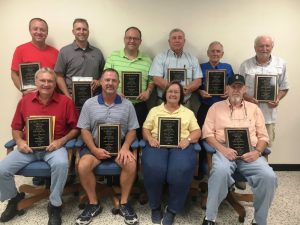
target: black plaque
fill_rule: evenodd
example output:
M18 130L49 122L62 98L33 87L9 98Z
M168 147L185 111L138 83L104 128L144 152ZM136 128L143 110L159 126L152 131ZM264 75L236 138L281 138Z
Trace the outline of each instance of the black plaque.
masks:
M225 132L226 140L227 147L229 147L237 151L239 157L251 150L251 145L248 128L225 128Z
M215 96L224 95L225 91L226 74L226 70L207 70L206 73L206 90L210 95Z
M27 142L28 146L34 150L42 150L49 146L50 144L53 140L53 135L54 131L53 126L53 117L40 117L36 116L38 117L29 117L27 120L27 127L26 125L27 131Z
M140 72L131 72L125 71L127 72L122 72L122 92L126 98L136 98L140 95L142 87L142 73Z
M74 102L77 109L81 109L86 100L92 97L92 93L91 82L89 81L73 81L72 84L72 97Z
M40 68L40 63L22 63L24 64L19 64L19 71L21 86L21 90L25 90L33 88L36 88L35 81L35 74Z
M255 97L259 102L263 102L276 101L277 97L278 87L277 80L277 76L275 75L255 75Z
M185 69L181 69L169 68L168 71L168 82L174 81L175 80L179 82L183 85L185 86L187 82L186 83L187 77L187 70Z
M158 138L160 145L160 147L173 148L178 148L179 142L180 142L181 126L181 118L173 118L163 117L159 117L158 120L159 120L158 131Z
M107 151L112 155L117 155L121 147L121 129L119 124L98 124L98 147L101 148L105 149Z

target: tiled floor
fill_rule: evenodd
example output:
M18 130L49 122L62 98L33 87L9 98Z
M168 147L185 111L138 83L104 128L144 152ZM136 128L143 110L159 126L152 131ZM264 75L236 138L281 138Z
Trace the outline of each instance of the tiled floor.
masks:
M268 224L271 225L300 225L300 172L276 172L278 176L279 184L276 195L269 213ZM42 201L27 210L25 214L17 217L7 223L12 225L31 224L29 225L39 224L47 224L48 219L47 210L47 201ZM192 225L201 224L205 213L200 207L200 198L198 198L196 202L188 201L184 212L176 217L175 224ZM111 209L110 199L104 199L102 202L104 209L102 213L93 220L91 224L111 225L124 224L122 217L113 215L110 211ZM75 224L75 219L80 212L77 206L78 204L74 196L66 196L64 199L64 206L62 214L63 218L63 224ZM225 201L220 207L217 222L218 225L229 225L240 224L237 219L237 215ZM140 225L148 225L152 224L150 218L150 211L147 205L141 205L133 199L134 205L133 203L140 220ZM250 224L253 216L253 208L251 204L245 203L247 213L247 217L244 224ZM31 179L27 178L17 177L17 182L18 184L26 182L30 183ZM0 203L0 211L2 212L6 206L6 202L4 203Z

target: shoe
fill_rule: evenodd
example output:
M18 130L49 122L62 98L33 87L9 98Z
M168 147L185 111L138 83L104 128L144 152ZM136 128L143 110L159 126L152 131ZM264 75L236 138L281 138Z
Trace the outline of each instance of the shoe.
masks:
M155 209L151 211L151 219L153 224L161 224L162 216L162 212L160 207L157 209Z
M239 182L235 182L236 189L237 188L241 190L245 190L246 188L246 182L240 181Z
M255 223L253 219L251 224L254 225L258 225L256 222Z
M161 221L161 225L172 225L174 222L174 218L175 220L176 213L174 213L170 211L169 210L167 206L166 207L165 212Z
M40 186L45 184L45 178L43 177L33 177L32 179L32 183L36 186Z
M216 223L212 221L207 220L204 218L202 225L215 225Z
M48 208L48 217L49 215L48 225L61 225L62 222L61 217L61 206L55 207L57 206L53 206L49 201Z
M5 210L1 215L0 220L0 222L6 222L10 220L20 212L17 208L18 203L25 197L25 193L21 192L22 193L17 193L17 195L13 198L9 200Z
M100 204L87 204L85 208L81 214L80 214L76 220L76 224L79 225L84 225L89 224L92 220L92 218L96 216L102 212L102 206L101 208Z
M124 222L129 225L137 224L138 222L138 218L134 210L129 203L125 203L127 204L120 204L119 213L120 215L124 217Z

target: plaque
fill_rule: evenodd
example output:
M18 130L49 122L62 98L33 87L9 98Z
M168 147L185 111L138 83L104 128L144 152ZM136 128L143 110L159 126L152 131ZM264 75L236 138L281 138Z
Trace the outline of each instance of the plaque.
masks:
M227 147L229 147L237 151L239 157L248 152L251 150L251 145L248 128L225 128L226 143Z
M255 75L255 97L259 102L263 102L276 101L277 97L278 87L277 80L277 76L275 75L257 75L259 74Z
M187 76L187 70L185 69L181 69L169 68L168 71L168 82L171 82L175 80L179 82L184 86L186 86L187 82L186 84Z
M163 117L159 117L158 120L158 140L160 144L160 147L173 148L178 148L179 142L180 142L181 126L181 118L173 118Z
M215 96L224 95L225 91L226 74L226 70L207 70L206 73L206 89L207 93L213 96Z
M53 141L54 131L54 118L51 116L34 116L27 118L26 124L27 132L27 142L28 146L34 150L44 150Z
M91 82L89 81L73 81L72 84L72 97L75 105L77 109L81 109L86 100L92 97L92 93Z
M105 149L107 151L112 155L117 155L121 147L121 129L119 124L98 124L98 147L101 148Z
M131 72L125 71L127 72L122 72L122 92L126 98L136 98L140 95L142 88L142 73L140 72Z
M29 89L36 88L35 81L35 74L40 68L40 63L22 63L24 64L19 64L19 73L21 85L21 91L23 91Z

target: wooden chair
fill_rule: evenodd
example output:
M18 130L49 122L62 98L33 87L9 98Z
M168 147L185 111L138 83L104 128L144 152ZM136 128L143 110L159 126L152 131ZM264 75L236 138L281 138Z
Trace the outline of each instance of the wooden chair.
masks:
M43 199L47 199L51 193L49 189L50 185L51 184L47 183L42 186L35 186L26 184L22 184L19 188L19 192L25 192L25 198L19 202L17 208L20 214L24 213L24 209L26 209L31 206L35 203ZM51 177L51 169L49 165L44 161L35 161L30 163L26 166L15 174L27 177ZM72 171L72 165L71 161L73 154L73 149L76 141L77 140L73 139L64 144L68 151L69 167L69 175ZM65 186L63 193L64 194L76 193L79 192L79 185L70 183ZM17 143L13 140L9 140L5 145L6 150L7 148L7 155L13 150Z
M243 223L245 219L246 215L246 211L244 206L241 203L242 201L247 202L253 202L253 194L251 193L238 193L236 192L234 186L230 187L226 199L229 203L239 215L238 220L239 222ZM205 141L203 141L202 144L207 153L208 173L209 175L212 165L212 156L216 151L216 149L211 146ZM237 170L236 170L233 175L232 175L236 183L237 182L247 182L246 178ZM266 148L264 151L263 156L267 158L270 153L271 153L270 149Z

